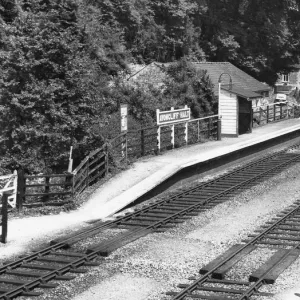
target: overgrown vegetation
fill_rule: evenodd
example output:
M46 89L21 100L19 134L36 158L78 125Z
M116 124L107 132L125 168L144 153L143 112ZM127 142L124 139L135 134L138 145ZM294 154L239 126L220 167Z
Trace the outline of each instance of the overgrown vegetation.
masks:
M197 73L189 61L229 61L262 81L273 84L278 73L288 70L293 64L298 62L300 35L300 0L237 0L231 1L207 0L101 0L1 0L0 8L0 172L22 167L31 172L66 172L70 145L74 147L74 162L75 166L91 149L101 146L105 138L111 138L119 131L118 110L120 102L129 104L130 124L132 129L155 124L155 108L163 109L185 105L190 105L194 117L215 112L216 104L208 76L204 73ZM124 85L120 75L128 73L128 63L140 63L147 64L153 61L162 62L172 62L165 70L167 76L164 82L164 88Z

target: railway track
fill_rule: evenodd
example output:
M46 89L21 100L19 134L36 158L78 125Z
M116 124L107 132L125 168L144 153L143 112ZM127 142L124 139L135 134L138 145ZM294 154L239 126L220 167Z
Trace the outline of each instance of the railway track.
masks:
M87 229L76 232L66 237L51 241L50 246L14 261L0 267L0 299L12 299L21 295L30 296L37 296L44 292L39 289L55 288L57 285L56 281L72 280L78 273L83 273L88 271L87 267L99 265L95 260L99 255L106 256L116 249L152 232L161 232L198 214L202 211L210 208L230 198L234 195L264 179L274 175L291 164L300 161L300 154L289 150L297 149L300 145L296 145L284 151L264 157L217 178L201 184L187 191L182 192L172 197L158 201L146 207L112 221L95 223ZM124 229L121 233L114 237L81 250L76 249L76 244L92 236L100 234L111 228Z
M180 292L168 292L167 295L173 296L172 300L195 299L228 300L246 300L253 296L271 296L271 294L258 291L265 284L270 284L274 283L277 277L299 257L300 253L300 200L293 206L279 214L269 222L256 231L258 234L249 235L249 239L243 242L245 244L235 245L226 252L207 265L201 268L199 273L204 275L199 278L192 277L188 279L194 281L190 284L180 284L177 286L183 290ZM226 279L226 274L240 261L261 245L276 250L268 260L249 275L249 281L239 281ZM274 246L280 246L280 248L274 248Z

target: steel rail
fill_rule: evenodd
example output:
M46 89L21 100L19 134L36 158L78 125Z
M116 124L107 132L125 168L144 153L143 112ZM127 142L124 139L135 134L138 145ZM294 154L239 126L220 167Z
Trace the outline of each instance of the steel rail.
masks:
M243 185L248 184L253 181L265 175L266 174L271 172L281 167L285 166L298 159L300 159L300 154L299 154L285 162L282 163L265 171L253 176L252 178L245 180L225 190L210 197L209 197L201 202L198 203L190 206L176 213L175 213L168 217L152 224L147 227L143 228L143 230L151 229L155 229L168 223L171 223L172 220L184 215L210 202L214 199L227 194L232 191L237 189Z
M97 251L96 251L81 255L83 256L69 263L52 271L43 274L38 278L27 282L10 291L0 295L0 299L10 299L30 290L40 285L77 268L95 258L98 256ZM137 216L144 212L148 211L155 207L159 207L163 204L171 202L172 200L184 195L188 195L203 188L221 180L226 177L233 176L252 166L252 167L265 162L274 160L287 150L287 149L275 153L277 154L268 155L254 162L248 164L231 172L221 176L208 182L203 183L188 191L184 191L166 200L162 200L129 215L132 216ZM144 231L148 229L157 228L173 221L176 217L181 216L189 212L222 195L227 194L245 184L255 180L263 175L290 163L300 157L300 155L294 155L294 157L251 178L241 182L221 192L206 199L202 202L191 206L160 221L155 223L148 227L141 229ZM55 251L63 249L68 241L72 240L75 237L73 236L61 242L48 247L16 261L0 267L0 275L4 274L8 270L12 270L22 266L22 264L30 262L47 255L55 255ZM128 220L128 215L115 220L104 223L80 233L75 236L83 236L88 233L98 230L108 228L115 224L119 223L123 220ZM288 147L288 149L297 147L299 144Z
M268 227L264 232L260 234L256 237L252 239L242 247L233 253L205 274L199 279L194 282L189 286L177 294L172 300L183 300L189 294L193 292L199 286L211 278L209 278L214 272L216 270L230 260L239 253L243 251L247 247L254 244L265 235L275 227L279 225L283 221L284 221L296 212L300 210L299 204L297 207L293 209L273 224ZM258 291L257 290L263 283L263 279L261 278L248 289L241 297L235 300L240 300L249 299L250 294ZM270 270L263 275L264 276L272 270ZM300 242L296 247L300 247ZM284 255L283 259L286 257ZM300 201L297 201L298 204Z

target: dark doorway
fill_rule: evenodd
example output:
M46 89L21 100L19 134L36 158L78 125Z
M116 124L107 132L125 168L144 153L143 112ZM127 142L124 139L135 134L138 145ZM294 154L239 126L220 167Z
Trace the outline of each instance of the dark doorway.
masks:
M252 114L252 101L248 101L247 99L240 97L238 97L238 103L239 107L238 114L238 134L242 134L246 133L251 132L252 126L251 116Z

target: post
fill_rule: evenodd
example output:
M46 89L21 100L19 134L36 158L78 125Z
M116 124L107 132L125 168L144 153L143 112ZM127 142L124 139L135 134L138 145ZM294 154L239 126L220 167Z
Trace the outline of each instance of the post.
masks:
M280 104L280 121L282 118L282 104Z
M186 122L185 125L185 140L187 146L188 144L188 122Z
M217 123L217 140L220 141L221 141L221 118L218 118Z
M45 177L45 186L44 193L47 194L43 196L43 201L45 201L45 202L49 200L49 196L50 186L49 187L50 181L50 177Z
M7 241L7 235L8 211L8 197L9 193L8 192L4 192L2 196L2 230L1 239L1 243L6 243Z
M160 126L158 126L157 133L157 154L160 153L161 144L160 141L161 130Z
M18 171L17 184L17 189L16 202L16 206L19 212L22 211L23 207L23 203L25 195L26 187L26 180L24 177L24 171L23 169L19 169Z
M109 160L109 156L108 145L106 142L105 147L105 153L106 151L105 158L105 177L108 173L108 168L109 164L108 166Z
M262 108L260 107L259 121L260 123L262 120Z
M211 130L211 120L209 117L207 127L207 138L211 137L210 136Z
M72 156L73 146L70 147L69 161L68 168L68 172L71 173L72 172L73 162Z
M269 105L267 105L267 124L269 121Z
M174 150L175 144L175 125L173 124L169 127L171 127L171 141L172 147ZM171 111L174 111L174 107L171 107Z
M77 175L72 174L72 197L76 196L75 195L75 176Z
M273 104L273 121L277 120L276 119L276 106L277 105Z
M89 155L86 163L87 164L86 171L85 188L86 187L90 186L89 185L89 169L90 165L89 161L90 159Z
M218 119L220 119L220 100L221 86L221 75L223 74L221 74L219 79L218 86Z
M141 156L144 156L145 154L145 142L144 129L141 129Z
M128 155L128 143L127 134L127 130L125 133L125 161L127 165Z
M251 106L250 115L250 120L249 129L249 133L252 133L253 125L253 109Z
M201 140L200 139L200 120L198 120L197 123L198 137L197 141Z
M185 125L185 137L186 145L188 145L188 122L186 122ZM186 109L189 107L186 105L183 107Z

